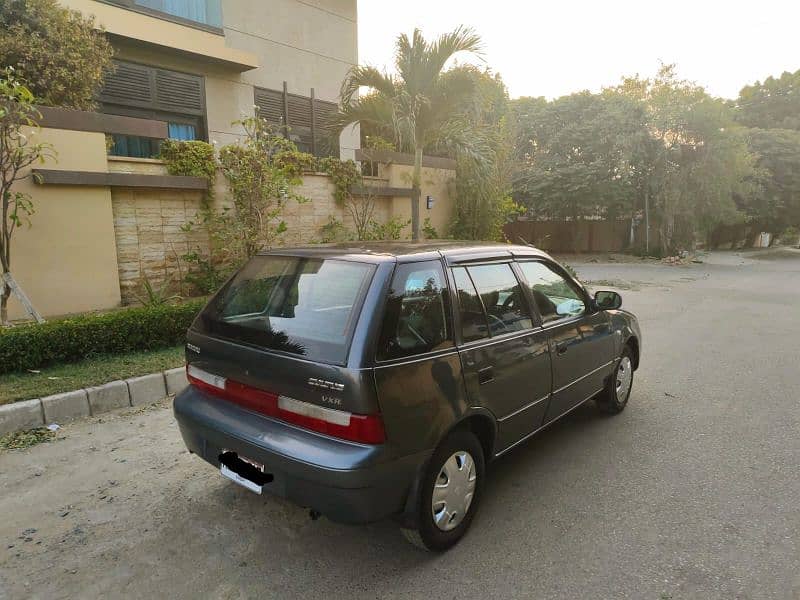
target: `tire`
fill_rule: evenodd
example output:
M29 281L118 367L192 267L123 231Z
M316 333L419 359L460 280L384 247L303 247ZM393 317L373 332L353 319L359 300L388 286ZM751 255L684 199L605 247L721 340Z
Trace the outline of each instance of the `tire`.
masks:
M633 385L634 368L633 370L633 356L630 346L626 345L622 352L615 368L614 372L607 382L606 387L596 399L597 405L601 411L610 414L618 414L624 410L627 405Z
M402 529L403 534L408 541L426 551L443 552L457 543L468 530L478 510L485 478L485 461L482 447L475 435L466 430L456 430L445 438L433 454L424 474L417 503L418 529ZM434 503L434 491L436 485L439 490L438 501ZM470 486L471 475L474 471L474 487ZM449 495L445 491L450 485L454 486Z

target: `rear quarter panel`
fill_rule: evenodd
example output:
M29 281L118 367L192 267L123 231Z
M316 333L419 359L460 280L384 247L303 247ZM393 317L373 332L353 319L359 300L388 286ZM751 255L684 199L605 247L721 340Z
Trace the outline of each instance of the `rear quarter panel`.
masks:
M379 365L373 370L380 408L384 419L387 440L401 456L434 448L449 429L470 411L462 373L461 362L456 349L445 353L420 359Z

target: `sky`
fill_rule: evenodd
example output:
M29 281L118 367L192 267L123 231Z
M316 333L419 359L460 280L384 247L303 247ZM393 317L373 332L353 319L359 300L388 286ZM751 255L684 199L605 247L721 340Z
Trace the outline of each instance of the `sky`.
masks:
M552 98L587 89L593 91L617 84L623 75L653 76L661 62L677 64L678 75L702 85L713 95L734 99L743 86L773 75L800 69L800 3L796 0L690 0L594 0L553 0L546 2L535 0L398 0L358 0L360 63L391 69L396 35L419 27L426 37L448 32L461 24L471 26L482 36L485 48L484 63L502 76L512 97L541 96Z

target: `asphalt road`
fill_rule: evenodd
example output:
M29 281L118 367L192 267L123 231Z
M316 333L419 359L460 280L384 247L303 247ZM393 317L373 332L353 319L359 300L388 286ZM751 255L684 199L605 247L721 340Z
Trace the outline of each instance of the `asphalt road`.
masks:
M445 555L426 555L405 542L391 522L356 528L308 519L305 511L272 497L259 497L221 479L213 469L185 453L167 404L65 427L56 442L0 455L0 598L168 597L173 598L655 598L800 598L800 367L800 254L787 252L753 260L732 254L713 254L707 263L678 267L650 264L576 264L581 277L621 289L626 307L639 314L644 336L642 361L628 409L617 417L602 417L588 404L490 467L484 504L467 538Z

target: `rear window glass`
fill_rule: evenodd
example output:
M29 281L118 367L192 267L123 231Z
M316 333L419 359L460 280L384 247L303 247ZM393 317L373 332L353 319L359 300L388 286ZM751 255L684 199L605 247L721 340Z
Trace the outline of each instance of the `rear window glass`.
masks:
M273 350L299 355L316 361L345 364L349 344L364 294L370 282L374 267L369 264L336 260L296 257L272 256L257 256L241 269L201 314L198 325L203 332Z

